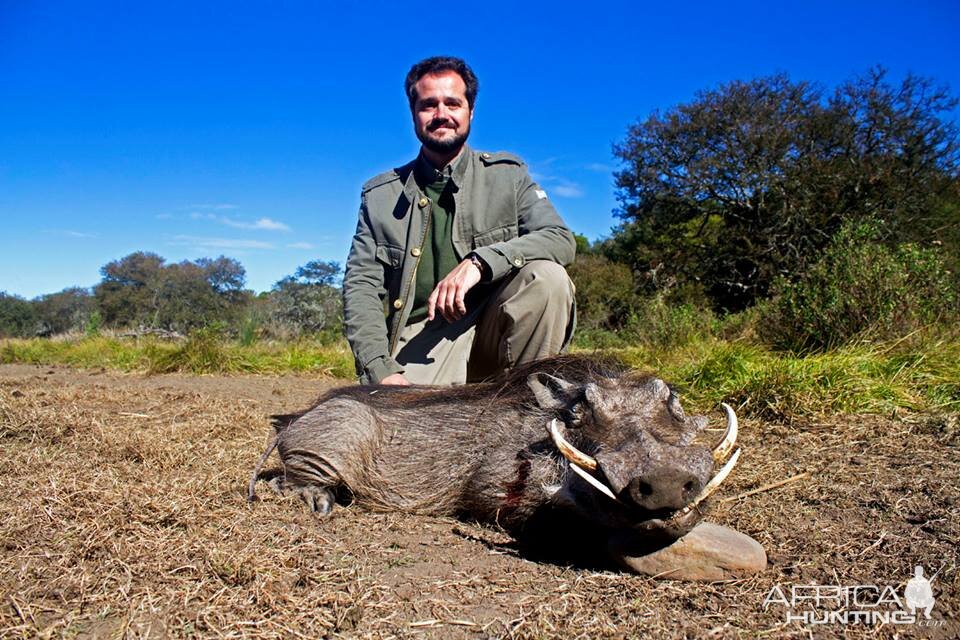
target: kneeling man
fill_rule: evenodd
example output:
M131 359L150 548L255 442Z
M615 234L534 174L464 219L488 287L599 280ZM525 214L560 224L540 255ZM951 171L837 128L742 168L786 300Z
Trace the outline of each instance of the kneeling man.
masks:
M559 353L570 343L574 323L574 288L563 267L573 261L576 242L543 191L531 178L523 162L513 154L477 152L466 145L479 83L470 67L459 58L433 57L414 64L405 81L416 134L422 145L416 160L375 177L363 185L358 225L347 262L343 288L345 329L362 382L376 384L456 384L487 379L515 366Z

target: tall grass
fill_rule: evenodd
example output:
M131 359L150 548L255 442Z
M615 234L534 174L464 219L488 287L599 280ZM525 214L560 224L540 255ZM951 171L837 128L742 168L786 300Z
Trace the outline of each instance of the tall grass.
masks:
M747 339L725 340L714 336L690 340L680 345L619 346L590 349L579 347L576 351L616 355L632 367L653 372L672 383L680 391L687 406L700 411L712 409L721 401L736 405L742 414L780 421L824 413L890 413L898 410L960 412L960 335L956 332L929 330L894 342L853 344L827 352L796 355L772 350ZM354 378L353 359L345 342L309 341L274 343L261 341L250 345L225 339L216 331L198 332L180 343L166 343L153 338L127 339L93 336L61 340L41 339L0 341L0 363L66 364L73 366L153 373L248 373L271 374L294 373L326 375L344 379Z
M326 375L341 378L352 378L354 370L353 359L345 343L321 344L310 341L283 343L259 342L245 347L239 342L225 340L215 334L198 332L182 343L168 343L153 338L125 339L98 336L63 340L37 339L13 339L0 342L0 363L64 364L84 368L102 368L149 373L167 373L178 372L198 374L250 373L267 374L300 373Z
M141 340L135 343L128 340L93 335L85 337L77 337L66 339L9 339L0 341L0 363L59 364L85 368L104 368L125 371L146 370L149 366L149 358L146 353L147 346L154 343L153 339Z
M956 336L916 335L912 339L876 344L863 343L821 353L798 355L776 351L743 341L703 340L678 349L628 348L616 352L628 365L653 372L674 384L692 406L705 410L723 401L739 406L745 414L778 420L824 413L890 413L901 409L923 411L960 411L960 340Z

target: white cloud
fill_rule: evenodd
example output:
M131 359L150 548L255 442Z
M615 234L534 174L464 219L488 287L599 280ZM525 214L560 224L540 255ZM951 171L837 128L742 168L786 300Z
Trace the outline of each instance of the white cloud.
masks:
M565 198L578 198L584 196L584 191L581 185L558 174L562 171L571 169L570 167L556 166L561 157L551 157L536 163L538 168L550 170L547 172L531 170L531 176L535 182L539 183L547 192Z
M589 163L583 166L585 169L590 171L602 173L610 173L614 171L614 167L608 164L600 163Z
M238 223L241 228L278 231L290 231L290 227L282 222L276 221L270 218L263 217L251 224L242 223ZM231 224L235 221L232 221L228 224Z
M550 190L562 198L579 198L583 197L583 189L577 183L564 180L555 186L550 187Z
M74 238L82 238L86 239L93 238L97 238L100 234L93 233L81 232L73 230L61 229L48 230L47 233L66 236Z
M307 242L297 242L293 243L287 245L286 244L287 248L296 249L313 249L314 247L313 245Z
M224 216L220 216L210 213L194 212L189 215L193 219L198 219L211 220L230 227L247 230L286 231L291 231L290 227L284 223L272 219L267 217L263 217L251 222L229 218Z
M198 248L211 249L232 249L236 250L253 249L259 249L270 250L276 248L273 244L260 241L210 237L205 237L186 235L176 235L170 244L181 246L190 246Z
M189 214L190 218L194 220L209 220L234 228L239 229L261 231L280 231L287 232L291 231L290 226L284 223L268 217L262 217L254 221L246 221L215 214L208 211L194 211ZM199 207L207 206L227 207L236 208L232 205L195 205Z

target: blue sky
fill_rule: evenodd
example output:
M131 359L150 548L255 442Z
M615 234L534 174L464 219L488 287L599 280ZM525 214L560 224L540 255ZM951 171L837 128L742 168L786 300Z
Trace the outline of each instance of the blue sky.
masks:
M355 224L361 184L371 176L411 159L418 150L402 88L405 72L417 59L442 53L462 56L475 68L481 84L470 143L477 149L514 151L524 157L572 229L596 240L616 225L611 144L623 137L627 126L655 109L666 109L720 83L782 72L831 87L880 63L895 82L908 72L935 78L960 93L960 2L793 2L576 3L182 2L41 2L0 0L0 290L28 297L98 283L100 266L136 250L152 251L171 261L226 254L243 262L249 287L261 292L311 259L344 261Z

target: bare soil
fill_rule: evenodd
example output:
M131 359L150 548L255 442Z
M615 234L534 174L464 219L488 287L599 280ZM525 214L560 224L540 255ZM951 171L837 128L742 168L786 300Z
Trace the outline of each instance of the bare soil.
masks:
M0 365L0 637L113 637L221 636L242 637L628 638L639 637L960 637L958 566L960 539L960 442L956 415L835 416L789 424L742 421L742 462L713 505L709 518L755 537L769 553L769 569L750 579L704 584L678 582L609 571L534 562L521 557L509 536L494 528L443 518L369 513L350 506L323 520L311 516L296 499L276 498L263 486L260 502L245 501L245 482L270 432L269 414L300 410L335 382L301 377L144 376L27 365ZM805 624L790 620L782 603L763 604L777 585L788 598L792 587L808 585L890 585L901 595L917 563L935 576L933 618L922 625ZM806 472L808 476L780 487L736 498L754 489ZM839 607L826 600L817 613Z

